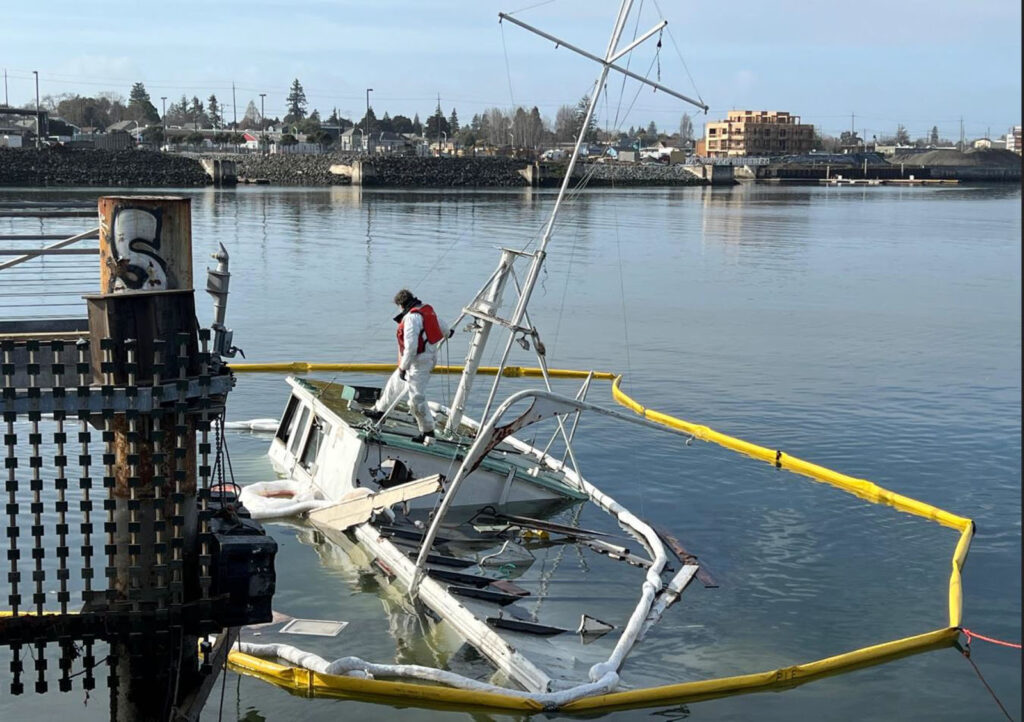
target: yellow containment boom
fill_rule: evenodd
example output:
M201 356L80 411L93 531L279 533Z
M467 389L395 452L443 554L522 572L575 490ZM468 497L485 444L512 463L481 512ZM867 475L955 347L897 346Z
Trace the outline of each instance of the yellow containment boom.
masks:
M763 447L641 405L621 390L622 375L594 371L593 378L612 381L612 399L650 421L690 434L694 437L838 488L872 503L888 505L961 532L953 554L948 594L948 626L918 635L893 640L806 663L744 675L680 683L600 695L571 702L560 709L565 712L593 713L615 709L664 706L745 693L791 688L821 678L847 672L953 644L958 640L962 616L962 571L975 529L973 521L920 501L890 491L867 480L851 477L776 450ZM466 710L489 709L535 712L542 710L536 702L514 696L408 683L325 675L298 668L284 666L234 651L228 661L231 669L260 678L303 696L325 696ZM295 362L270 364L230 364L235 372L282 372L337 371L390 373L395 364L324 364ZM502 375L512 377L543 376L541 368L506 367ZM548 370L550 377L583 379L591 372L572 370ZM433 373L462 373L459 366L437 366ZM497 367L481 367L478 373L495 375Z
M229 367L235 373L292 373L335 371L358 373L391 373L396 368L396 364L378 363L324 363L291 361L286 362L252 363L231 363ZM501 373L505 377L543 377L543 370L537 367L506 366ZM592 372L588 371L561 369L548 369L548 375L553 378L585 378ZM432 370L433 374L461 374L465 367L458 365L438 365ZM483 375L497 375L499 367L488 367L480 366L476 373ZM610 372L593 372L593 378L603 380L614 380L617 376Z

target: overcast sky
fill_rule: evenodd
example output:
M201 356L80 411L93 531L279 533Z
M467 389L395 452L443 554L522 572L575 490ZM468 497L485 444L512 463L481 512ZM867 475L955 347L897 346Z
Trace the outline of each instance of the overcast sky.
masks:
M295 77L303 83L310 105L326 117L336 106L345 117L363 117L367 87L376 114L430 115L439 95L446 115L455 107L463 123L488 106L537 105L546 118L589 91L597 70L594 64L508 23L498 26L497 11L505 11L596 54L604 53L618 1L606 0L368 0L246 0L92 3L52 0L46 3L11 2L0 15L0 68L6 68L10 104L34 101L33 69L39 72L41 94L119 92L126 97L133 82L142 80L159 110L161 97L217 95L231 119L231 85L235 82L238 116L265 91L267 116L283 116L288 87ZM684 94L700 96L711 108L707 119L716 119L732 108L789 110L833 135L853 126L870 135L892 135L900 122L917 138L937 124L944 137L958 139L961 116L968 136L999 135L1021 122L1021 0L867 0L848 2L637 0L624 38L643 32L663 16L669 23L658 58L654 39L632 54L631 69L653 76ZM699 113L678 101L613 77L598 112L601 127L656 124L666 132L677 131L682 112Z

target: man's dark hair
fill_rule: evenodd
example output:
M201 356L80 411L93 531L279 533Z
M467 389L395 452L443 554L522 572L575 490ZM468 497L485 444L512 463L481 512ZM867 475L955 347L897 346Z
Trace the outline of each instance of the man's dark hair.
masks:
M404 309L406 309L413 305L417 299L413 293L407 289L401 289L394 297L394 303Z

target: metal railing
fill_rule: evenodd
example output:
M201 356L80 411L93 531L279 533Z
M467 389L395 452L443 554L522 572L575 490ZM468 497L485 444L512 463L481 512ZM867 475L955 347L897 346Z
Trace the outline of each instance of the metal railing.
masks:
M85 307L81 300L82 295L96 290L94 263L83 264L80 256L98 256L98 226L68 230L69 219L96 217L96 202L0 201L0 332L43 331L34 321L46 322L72 318L84 320Z

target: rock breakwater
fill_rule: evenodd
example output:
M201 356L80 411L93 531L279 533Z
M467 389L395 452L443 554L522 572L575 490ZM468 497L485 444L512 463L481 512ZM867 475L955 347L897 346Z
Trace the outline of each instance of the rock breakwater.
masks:
M497 187L514 187L529 185L526 179L520 172L530 164L525 161L500 157L452 158L380 157L367 160L373 171L364 175L363 185L369 186Z
M8 149L0 148L0 186L106 186L139 187L191 187L207 185L210 180L198 161L194 159L152 151L134 150L114 151L52 147L37 150L33 148Z
M330 172L331 166L348 160L334 154L285 154L279 155L240 154L236 155L218 155L217 157L235 161L237 175L240 180L267 182L272 185L326 186L349 183L348 177L335 175Z
M573 179L578 181L588 177L587 184L597 186L655 186L678 185L705 185L706 181L694 174L682 165L618 163L580 163L574 170ZM565 166L542 167L540 185L547 186L559 184L564 176Z

